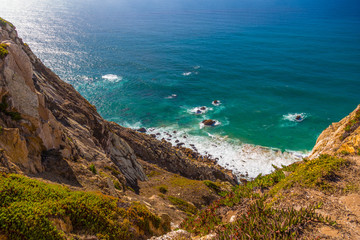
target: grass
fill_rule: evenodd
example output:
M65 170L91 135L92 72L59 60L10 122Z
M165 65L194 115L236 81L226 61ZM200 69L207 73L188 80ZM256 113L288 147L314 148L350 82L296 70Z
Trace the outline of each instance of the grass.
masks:
M0 44L0 59L4 59L8 54L9 53L7 49L7 45L4 43L2 44Z
M0 25L2 26L6 26L6 24L9 24L13 29L14 27L15 26L11 23L0 17Z
M160 186L158 187L159 191L163 194L166 194L168 191L167 186L163 185L164 186Z
M275 169L275 171L267 175L262 176L264 175L259 174L254 180L247 183L247 187L250 189L256 188L267 189L273 186L278 183L284 179L285 179L285 172L291 173L295 171L299 165L299 163L294 163L288 166L282 166L282 168L279 168L273 165Z
M205 185L206 186L212 190L217 194L220 196L226 196L227 192L228 191L223 191L220 185L214 182L207 180L203 181L203 182Z
M62 230L57 229L51 219L55 218L60 219L70 218L73 228L74 233L79 232L94 235L101 239L139 239L139 231L148 236L152 235L152 227L158 229L162 228L160 218L153 214L144 206L138 203L133 203L129 206L125 207L117 207L122 205L118 199L97 193L84 192L80 191L71 191L67 188L59 185L52 184L48 184L19 175L13 174L6 175L1 173L0 178L0 231L10 239L65 239L66 235ZM140 230L135 232L134 228Z
M171 178L169 183L174 186L183 187L190 188L188 187L193 187L197 188L200 185L201 181L195 180L193 180L186 178L178 176L175 176Z
M358 109L355 113L355 114L354 118L350 119L346 125L345 126L345 131L341 137L340 136L340 140L344 140L346 138L360 126L360 109Z
M337 180L336 172L349 165L348 161L343 159L332 157L328 155L322 155L318 159L296 163L280 168L275 167L275 171L265 176L259 175L255 179L235 188L224 197L215 201L206 208L199 211L196 215L190 216L179 226L195 234L205 235L215 231L220 239L299 239L303 228L318 221L330 225L336 224L328 218L325 218L320 215L315 213L315 209L320 208L321 204L298 210L292 208L284 209L277 209L272 206L272 201L281 190L290 188L295 185L307 188L316 188L323 191L327 191L333 188L332 182ZM232 223L223 223L221 218L225 217L221 213L223 208L227 209L231 209L235 208L240 210L237 220ZM346 187L348 191L354 190L356 186L350 185ZM257 189L267 190L259 194ZM219 189L211 184L208 184L212 188Z
M148 174L147 175L148 179L149 178L161 175L161 173L157 171L154 170L152 171Z
M335 225L335 223L328 218L324 218L315 212L315 209L319 206L312 206L307 208L303 208L297 211L292 208L283 210L274 209L270 207L266 207L264 197L251 204L247 213L241 215L235 222L223 225L216 229L219 239L300 239L301 230L310 223L317 222L322 222L331 225Z
M116 169L115 167L109 166L105 166L104 168L110 171L111 171L112 175L115 176L121 175L121 172Z
M113 182L115 189L122 191L123 188L122 187L119 181L118 180L114 180Z
M89 169L93 174L97 174L97 172L96 168L94 164L92 164L89 166Z
M331 182L337 181L336 171L350 164L349 161L341 158L338 158L327 155L322 155L318 158L313 160L307 161L297 167L296 170L282 181L275 185L270 191L272 195L276 194L278 192L282 189L286 189L296 185L309 188L315 188L322 191L328 191L333 189Z
M13 111L8 111L7 108L9 107L7 101L7 95L5 95L5 97L4 95L0 104L0 112L4 113L5 115L10 116L12 120L18 121L22 119L21 114L19 112Z
M183 200L179 198L171 196L168 196L168 200L177 207L181 210L188 214L188 215L192 215L197 213L197 208L191 204L186 201Z

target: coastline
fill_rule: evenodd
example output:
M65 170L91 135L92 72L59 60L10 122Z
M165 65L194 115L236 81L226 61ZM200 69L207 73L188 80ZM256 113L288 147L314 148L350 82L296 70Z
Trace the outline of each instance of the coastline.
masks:
M160 128L142 128L131 126L129 127L135 130L140 130L158 140L168 142L173 146L179 148L188 148L207 159L209 159L220 166L233 172L237 179L245 179L250 180L256 178L259 174L263 175L271 173L275 170L274 166L279 167L286 166L299 161L308 156L310 151L302 152L288 150L282 151L279 149L240 142L239 140L230 139L226 136L224 137L211 134L207 132L209 136L197 136L190 133L188 129L182 129L177 126L171 126Z

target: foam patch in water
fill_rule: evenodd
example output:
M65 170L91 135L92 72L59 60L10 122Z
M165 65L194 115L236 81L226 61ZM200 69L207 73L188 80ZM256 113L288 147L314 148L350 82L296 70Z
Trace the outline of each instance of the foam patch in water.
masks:
M102 78L103 79L104 79L110 82L118 82L122 80L123 78L124 77L113 74L105 74L107 75L103 75Z
M202 107L197 107L189 109L187 111L192 114L196 114L198 115L207 113L208 111L212 111L213 109L214 108L209 108L205 106L200 106Z
M184 76L188 76L192 74L192 72L185 72L181 74Z
M290 114L283 115L283 120L287 120L293 122L300 122L307 118L308 116L308 114L304 113L288 113ZM298 116L300 116L300 119L297 119Z

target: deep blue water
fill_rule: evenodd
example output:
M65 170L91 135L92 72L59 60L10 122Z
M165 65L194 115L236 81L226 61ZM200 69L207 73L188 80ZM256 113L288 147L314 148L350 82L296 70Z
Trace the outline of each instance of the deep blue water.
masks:
M311 150L319 133L332 122L338 121L350 112L359 104L360 76L360 7L357 1L265 1L259 0L231 1L227 0L189 1L142 0L132 1L90 1L50 0L8 1L0 0L0 15L16 25L19 33L41 59L63 79L71 84L96 107L103 117L123 125L137 127L150 127L182 130L200 144L210 135L221 139L222 148L214 149L213 153L225 154L227 147L246 143L286 150L303 151ZM198 123L207 118L217 119L221 124L212 128L200 128ZM191 113L191 109L199 106L213 107L207 113L199 115ZM295 114L301 114L305 119L299 123L294 121ZM216 98L223 103L217 107L210 104ZM175 93L177 98L166 98ZM234 156L236 151L229 151Z

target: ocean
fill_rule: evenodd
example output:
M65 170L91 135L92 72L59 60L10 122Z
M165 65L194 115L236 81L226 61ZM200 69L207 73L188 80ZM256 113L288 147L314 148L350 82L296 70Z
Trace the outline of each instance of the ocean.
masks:
M190 1L186 0L119 0L88 1L52 0L0 0L0 16L13 23L17 28L19 34L41 60L65 81L71 84L94 105L105 119L133 128L144 127L159 138L169 139L174 145L182 142L185 146L195 148L200 152L217 158L219 164L234 171L237 175L252 177L272 171L274 165L286 165L300 159L311 151L319 134L328 126L344 117L360 103L360 4L355 1L315 1L299 0L281 1L245 0L241 1L227 0ZM216 119L216 126L208 127L200 123L206 119ZM213 100L220 100L220 106L212 105ZM302 122L295 121L296 115L301 115Z

